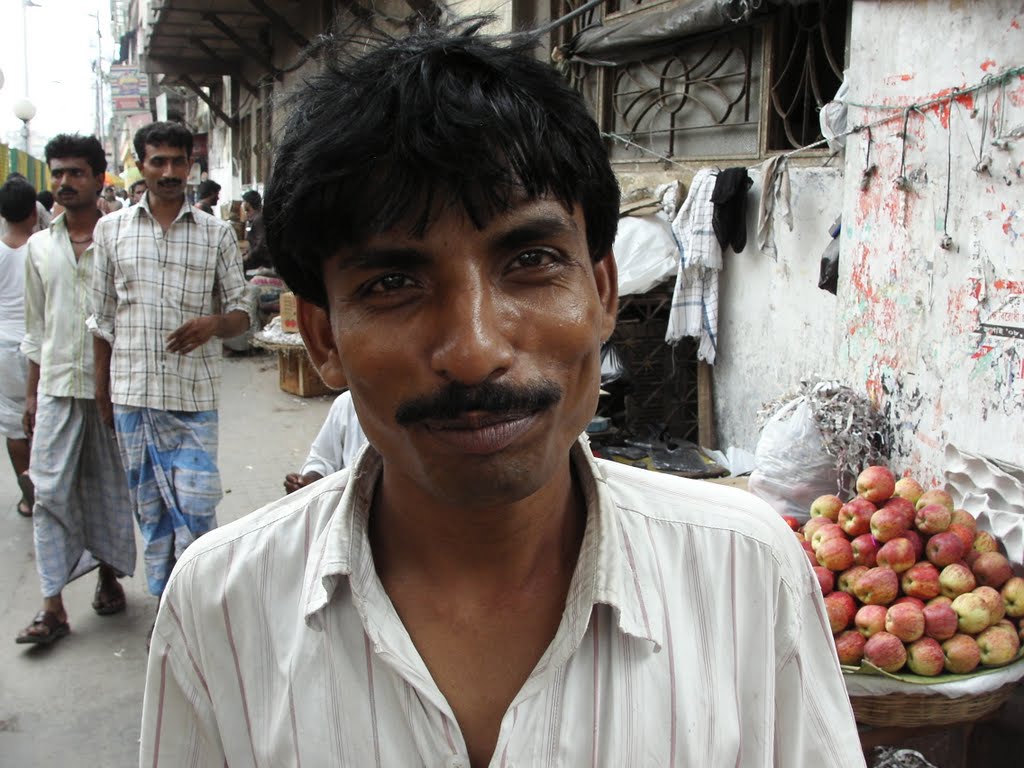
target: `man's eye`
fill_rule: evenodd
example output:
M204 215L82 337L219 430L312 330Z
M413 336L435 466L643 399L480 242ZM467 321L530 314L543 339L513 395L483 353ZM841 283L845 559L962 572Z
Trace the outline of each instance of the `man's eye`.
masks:
M400 274L388 274L374 281L367 286L368 292L373 293L379 293L395 291L409 286L413 283L407 276Z
M539 249L534 249L518 254L514 260L513 267L526 268L536 268L550 265L558 260L558 255L552 251Z

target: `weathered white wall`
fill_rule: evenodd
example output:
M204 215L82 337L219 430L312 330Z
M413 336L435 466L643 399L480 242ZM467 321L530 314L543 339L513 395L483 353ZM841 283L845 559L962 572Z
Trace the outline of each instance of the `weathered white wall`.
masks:
M1024 341L979 332L979 323L1013 296L1024 292L1024 225L1020 213L1024 196L1024 143L1019 139L1003 150L990 145L1001 124L1006 132L1024 124L1024 78L1017 76L1005 86L957 98L951 110L947 102L910 115L904 161L901 118L872 129L872 159L879 171L866 193L857 184L865 166L866 134L860 134L847 151L844 229L838 325L837 366L854 384L864 386L887 412L897 431L898 465L934 479L941 478L945 445L949 444L996 459L1024 465ZM943 97L1001 71L1024 64L1024 2L896 1L883 3L859 2L854 5L851 60L852 102L873 105L904 105ZM939 248L946 213L947 169L950 177L947 231L954 242L950 251ZM886 115L885 109L856 109L852 117L861 124ZM993 157L991 174L974 172L978 150ZM911 187L906 193L893 187L903 161Z

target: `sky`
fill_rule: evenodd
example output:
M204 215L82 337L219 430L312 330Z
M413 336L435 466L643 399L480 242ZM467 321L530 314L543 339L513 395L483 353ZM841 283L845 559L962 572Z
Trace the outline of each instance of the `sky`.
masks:
M22 124L13 113L13 104L25 95L25 49L22 32L23 12L25 17L28 69L28 96L37 108L37 115L29 124L33 154L40 158L46 141L55 134L64 132L95 133L95 78L93 64L97 57L97 21L93 14L98 12L102 36L103 72L108 71L114 48L110 27L110 0L28 0L32 5L23 9L23 0L0 0L0 25L4 43L0 47L0 68L5 82L0 89L0 141L23 149ZM108 121L110 105L108 96L105 108Z

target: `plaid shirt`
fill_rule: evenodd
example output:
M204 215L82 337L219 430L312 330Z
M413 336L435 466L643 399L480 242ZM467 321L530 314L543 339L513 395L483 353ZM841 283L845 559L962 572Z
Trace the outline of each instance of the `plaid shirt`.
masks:
M102 218L94 231L93 314L88 326L93 333L111 343L111 400L120 405L192 412L217 408L222 356L221 340L215 337L189 354L176 354L166 351L167 337L189 319L249 309L239 247L234 232L227 223L195 210L184 201L178 214L166 233L152 215L145 195L140 203Z

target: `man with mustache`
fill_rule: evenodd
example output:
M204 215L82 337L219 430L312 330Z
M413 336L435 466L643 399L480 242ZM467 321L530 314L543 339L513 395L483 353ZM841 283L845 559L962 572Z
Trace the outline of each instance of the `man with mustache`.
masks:
M17 643L50 644L71 631L61 593L68 582L98 566L99 576L92 606L99 615L117 614L126 608L125 593L116 578L134 573L136 551L127 487L114 436L103 426L94 396L93 342L86 327L90 303L89 286L94 260L94 229L100 216L97 204L106 168L105 152L96 137L60 134L47 143L44 154L51 174L53 192L63 211L47 229L30 237L25 265L25 333L20 348L29 360L24 429L31 440L30 475L35 491L33 526L36 561L43 597L43 608L17 637Z
M190 206L185 197L185 183L190 165L192 137L187 128L172 122L155 122L141 128L132 139L147 191L139 203L104 217L96 228L96 260L92 283L94 314L90 321L96 356L96 401L105 422L115 428L133 507L145 544L144 558L149 592L159 597L175 562L189 544L216 525L215 511L222 494L217 462L218 406L222 353L220 339L238 336L249 327L249 313L238 245L232 226Z
M579 95L533 53L533 41L521 36L493 42L465 24L345 49L295 93L263 205L268 244L278 270L299 297L299 324L309 353L327 384L348 387L369 445L349 467L204 537L180 559L163 598L150 656L141 745L141 765L464 766L864 766L817 581L793 533L766 504L741 491L596 460L582 434L598 403L601 343L613 333L618 279L612 250L620 196L600 132Z

